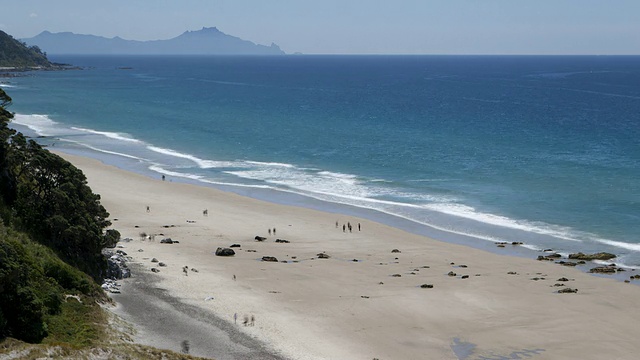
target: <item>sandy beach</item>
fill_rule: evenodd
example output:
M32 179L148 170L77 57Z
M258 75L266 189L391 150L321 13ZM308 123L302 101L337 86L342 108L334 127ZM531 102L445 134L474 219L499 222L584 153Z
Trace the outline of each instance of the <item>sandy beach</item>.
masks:
M138 327L137 342L179 351L181 338L190 342L190 354L215 358L356 359L637 359L640 347L635 335L640 328L640 287L612 279L593 276L576 269L530 259L501 255L426 238L363 219L268 203L209 188L153 179L111 167L92 159L60 154L84 172L93 191L99 194L115 228L132 241L119 243L132 260L133 277L122 281L123 293L113 297L119 305L112 310ZM239 244L231 257L215 256L216 248ZM255 326L243 326L244 316L255 318ZM579 292L560 294L557 290L569 287ZM164 237L180 242L172 244L160 243ZM264 256L276 257L277 262L261 261ZM350 222L352 231L341 227ZM139 234L155 235L154 240ZM256 236L267 238L256 242Z

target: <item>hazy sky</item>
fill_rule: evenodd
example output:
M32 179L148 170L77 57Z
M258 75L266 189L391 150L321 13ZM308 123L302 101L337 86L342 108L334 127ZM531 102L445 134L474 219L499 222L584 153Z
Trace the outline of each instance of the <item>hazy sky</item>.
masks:
M215 26L225 33L265 45L275 42L287 53L300 52L310 54L640 54L640 0L309 0L57 0L0 0L0 29L18 38L32 37L44 30L55 32L67 31L136 40L152 40L172 38L185 31Z

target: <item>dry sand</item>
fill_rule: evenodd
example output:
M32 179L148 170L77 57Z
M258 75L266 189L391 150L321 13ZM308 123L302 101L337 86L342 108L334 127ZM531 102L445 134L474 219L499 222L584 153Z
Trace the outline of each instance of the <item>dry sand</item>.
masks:
M133 279L125 280L124 292L136 293L136 286L147 285L165 294L153 301L143 294L132 302L173 301L182 305L159 306L155 317L184 339L209 333L200 321L193 321L193 330L174 328L170 312L184 313L180 306L192 308L191 319L215 318L229 338L244 347L238 334L264 342L266 351L293 359L638 359L640 348L636 333L640 328L640 286L602 278L548 262L501 255L429 239L362 219L264 202L208 188L153 179L120 170L91 159L60 154L85 172L92 190L102 196L102 203L110 213L114 228L134 241L121 244L137 265ZM136 340L162 347L176 348L142 331ZM571 279L564 285L580 290L574 294L559 294L555 285L562 276ZM215 257L216 248L239 244L234 257ZM145 319L121 308L120 314L145 329ZM240 325L244 315L255 316L255 326ZM352 233L341 231L343 222L356 225ZM213 342L222 335L211 331L211 338L191 342ZM178 244L160 244L163 237L179 240ZM281 262L262 262L262 256L275 256ZM192 347L196 355L220 356ZM139 237L139 233L156 234L155 241ZM268 237L264 242L253 241L256 235ZM330 259L318 259L317 253L327 253ZM275 227L278 234L269 236L267 229ZM153 257L164 263L166 268L150 261ZM275 243L275 238L286 239L291 243ZM183 266L198 269L184 274ZM433 284L433 288L421 289L422 284ZM238 325L234 324L233 314L238 313Z

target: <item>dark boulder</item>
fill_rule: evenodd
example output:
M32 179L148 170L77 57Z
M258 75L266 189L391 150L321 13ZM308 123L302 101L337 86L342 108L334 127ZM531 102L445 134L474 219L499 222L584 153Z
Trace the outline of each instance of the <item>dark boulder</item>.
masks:
M272 256L263 256L262 259L262 261L269 262L278 262L277 258L276 258Z
M161 240L160 243L165 244L172 244L175 242L170 238L165 238Z
M432 288L435 286L431 284L422 284L420 287L424 289L425 288Z
M254 238L255 241L259 241L261 242L266 240L266 237L256 236Z
M578 291L578 289L567 288L563 288L563 289L558 290L558 293L577 293Z
M216 256L231 256L235 255L235 251L234 250L229 248L226 248L218 247L215 253Z
M281 239L276 239L275 242L278 243L290 243L290 241L289 240Z
M330 256L324 253L318 253L317 256L319 259L329 259L330 257Z
M398 249L394 249L390 252L395 253L400 253L402 252Z
M238 248L242 246L239 244L233 244L229 246L231 247L229 248Z

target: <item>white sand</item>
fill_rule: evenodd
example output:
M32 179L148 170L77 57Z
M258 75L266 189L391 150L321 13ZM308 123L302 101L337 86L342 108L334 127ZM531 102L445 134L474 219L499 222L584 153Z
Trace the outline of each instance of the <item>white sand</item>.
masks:
M158 266L149 260L154 257L167 264L156 276L172 296L233 321L233 314L256 316L255 327L237 326L293 359L627 359L638 359L640 347L636 334L640 328L640 287L611 279L600 278L548 262L499 255L433 240L369 221L294 207L276 205L207 188L153 179L107 166L95 160L60 154L85 172L92 190L101 195L103 204L110 213L114 228L135 241L123 244L129 255L149 269ZM241 244L234 257L224 258L213 255L217 247L226 247L235 243ZM558 294L557 279L563 277L573 279L565 284L580 291L576 294ZM336 219L341 223L362 224L362 231L344 232L335 228ZM299 263L261 262L262 255L290 261L296 257ZM154 242L140 239L140 232L157 235ZM178 240L179 244L159 244L163 236ZM185 275L181 269L185 265L198 270ZM319 252L327 252L331 259L316 259ZM267 236L266 242L254 242L255 235ZM268 236L267 228L277 228L277 236ZM275 238L291 240L289 244L274 243ZM434 284L433 289L421 289L420 284ZM449 271L457 272L457 277L446 276ZM395 248L402 251L397 254L390 252ZM208 217L201 213L208 208Z

